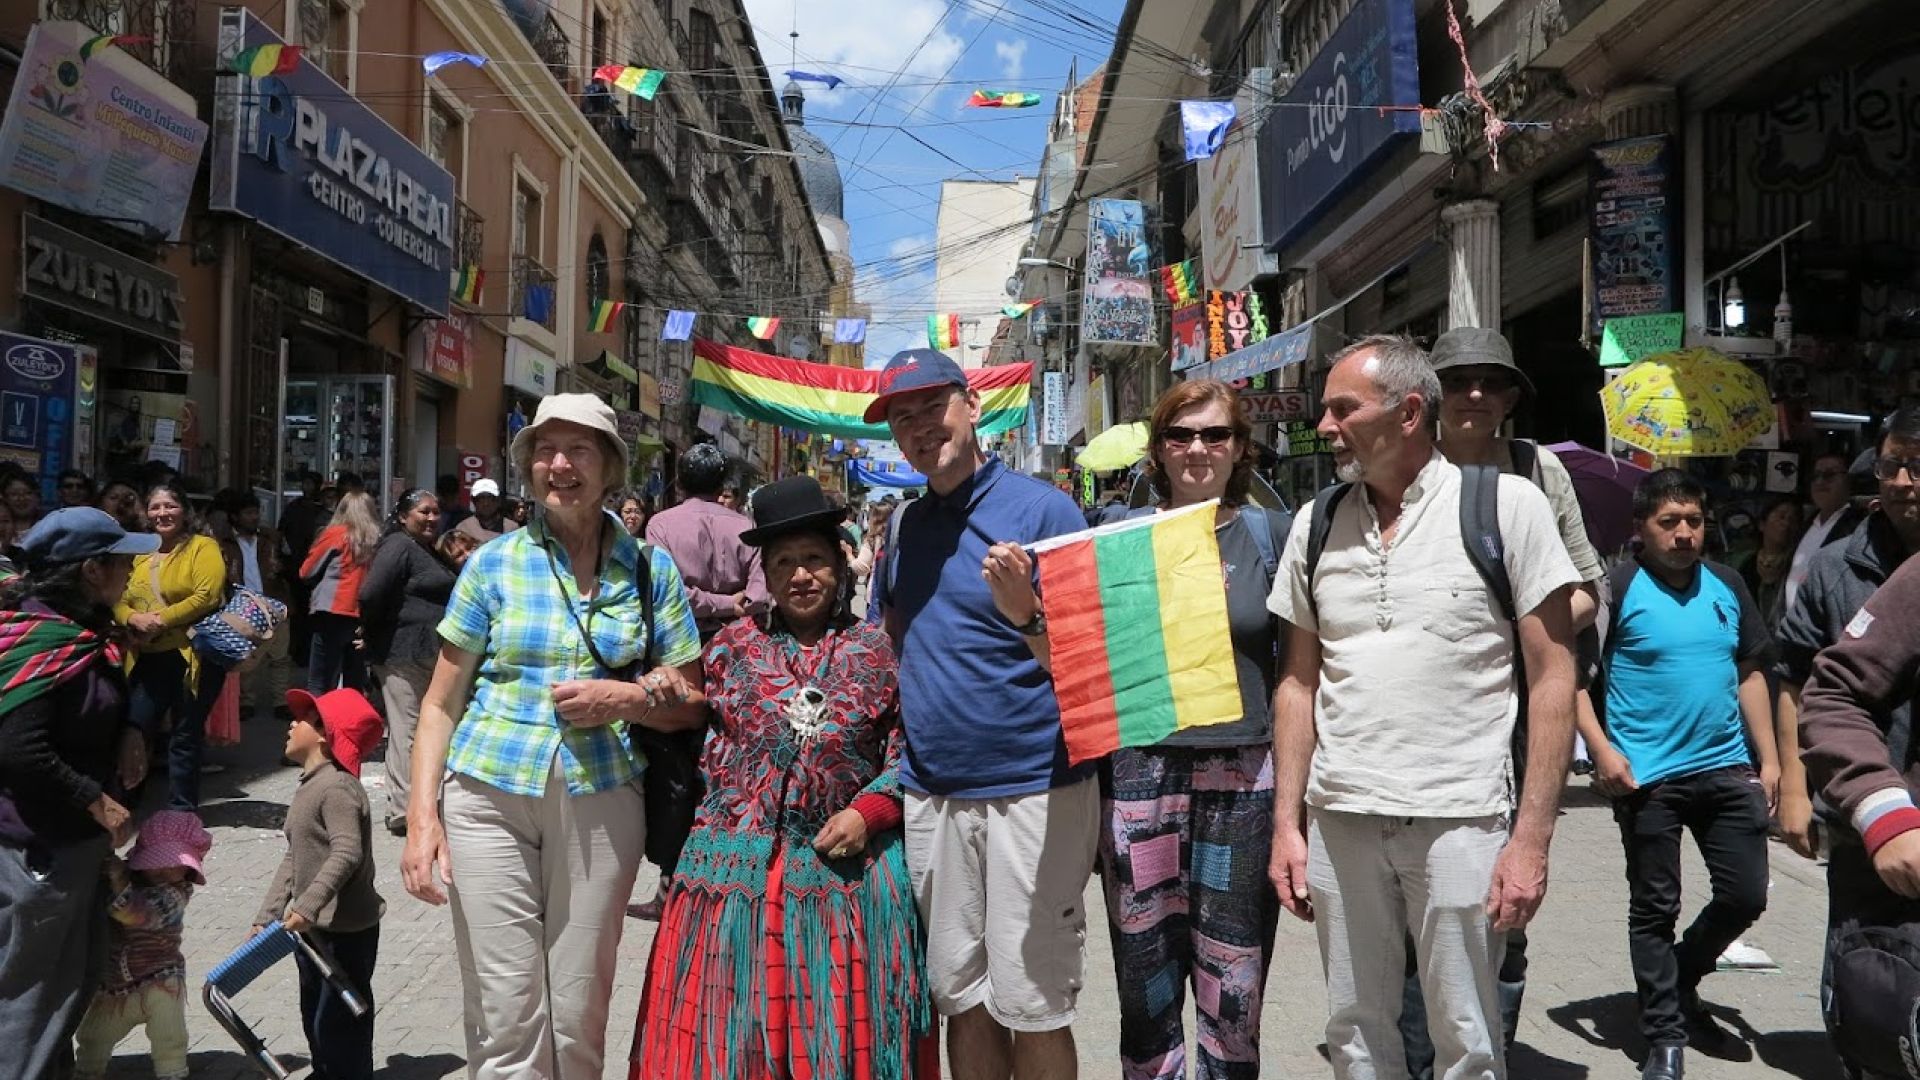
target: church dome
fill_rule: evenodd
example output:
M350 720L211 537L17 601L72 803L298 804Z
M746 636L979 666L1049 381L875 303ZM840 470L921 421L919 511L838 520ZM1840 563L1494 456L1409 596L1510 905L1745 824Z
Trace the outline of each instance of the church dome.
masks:
M826 143L804 126L804 95L796 83L789 81L781 93L783 117L807 195L816 215L823 217L844 218L844 197L842 181L835 158Z

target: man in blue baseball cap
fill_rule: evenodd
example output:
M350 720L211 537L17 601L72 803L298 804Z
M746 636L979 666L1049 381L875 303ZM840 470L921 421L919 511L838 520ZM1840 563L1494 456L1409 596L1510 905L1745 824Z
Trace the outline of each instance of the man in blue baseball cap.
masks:
M906 748L900 768L908 862L928 935L927 970L935 1006L949 1019L948 1049L955 1076L998 1080L1012 1076L1016 1060L1022 1076L1073 1077L1078 1065L1071 1029L1084 963L1084 892L1094 861L1101 804L1091 767L1069 767L1050 675L1046 629L1026 545L1085 527L1073 500L1048 484L1009 470L981 447L976 430L982 404L962 369L937 350L915 349L896 354L880 374L880 394L865 414L869 423L885 420L910 465L927 478L928 494L902 510L896 547L873 589L899 656L900 701Z

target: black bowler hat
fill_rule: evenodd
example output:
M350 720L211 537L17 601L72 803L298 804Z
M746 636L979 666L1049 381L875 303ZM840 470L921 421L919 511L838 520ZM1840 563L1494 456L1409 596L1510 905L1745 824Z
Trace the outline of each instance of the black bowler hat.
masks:
M832 504L817 481L810 476L795 476L770 483L755 492L752 501L752 510L755 527L740 533L740 541L758 547L780 536L798 531L829 533L847 517L847 509Z

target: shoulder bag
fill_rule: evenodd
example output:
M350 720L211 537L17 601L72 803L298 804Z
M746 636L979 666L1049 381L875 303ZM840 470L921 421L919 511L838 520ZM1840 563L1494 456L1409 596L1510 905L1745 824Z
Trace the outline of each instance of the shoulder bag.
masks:
M699 761L705 738L704 726L673 732L655 730L633 720L626 722L632 751L646 760L642 791L645 814L645 856L667 877L672 876L705 790ZM650 567L652 546L642 542L636 566L635 585L642 605L644 649L641 660L615 669L600 655L587 623L583 623L571 604L566 605L594 661L614 679L633 682L656 665L653 647L654 613ZM550 571L565 600L565 590L550 549L545 549Z

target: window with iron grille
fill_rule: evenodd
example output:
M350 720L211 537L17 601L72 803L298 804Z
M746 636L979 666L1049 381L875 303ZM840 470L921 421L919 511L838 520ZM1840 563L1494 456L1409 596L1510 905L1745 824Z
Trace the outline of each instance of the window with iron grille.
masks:
M718 56L720 39L717 24L711 15L701 10L690 10L688 17L688 66L696 77L712 74L720 68Z
M459 179L463 159L464 121L456 111L436 96L431 100L427 125L426 152L431 159L454 175L456 191L460 190Z
M591 55L591 67L597 68L610 62L610 32L609 21L603 12L596 7L592 15L589 40Z
M351 14L346 5L336 0L299 0L298 25L305 58L328 73L337 82L346 86Z
M511 253L517 260L525 256L539 257L539 232L541 217L541 197L537 191L523 182L516 183L513 202L510 237Z
M606 245L600 234L596 232L590 239L585 268L585 281L588 304L591 310L602 301L610 299L609 282L609 263Z

